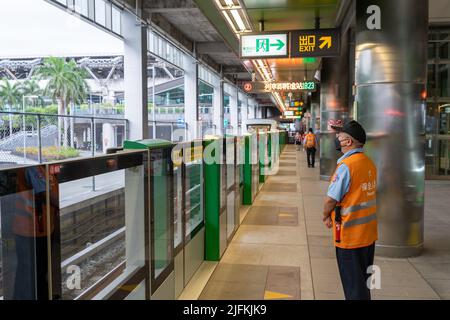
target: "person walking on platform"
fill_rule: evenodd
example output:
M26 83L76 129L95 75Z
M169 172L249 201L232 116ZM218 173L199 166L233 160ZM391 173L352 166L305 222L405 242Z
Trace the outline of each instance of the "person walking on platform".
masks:
M336 248L336 257L346 300L371 300L370 290L367 282L370 276L368 268L372 266L374 259L375 243L378 239L377 230L376 206L377 170L371 159L364 154L363 147L366 141L366 135L362 126L357 121L351 121L342 127L332 127L338 132L335 139L336 149L344 154L338 161L337 168L332 176L324 204L323 221L327 228L333 228L334 240Z
M301 149L302 139L302 134L300 132L296 132L295 137L295 143L297 151L299 151Z
M318 145L317 137L316 136L313 132L313 128L309 128L309 132L308 133L305 137L303 142L305 150L306 150L307 154L307 159L308 167L310 167L314 168L315 164L315 160L316 148Z

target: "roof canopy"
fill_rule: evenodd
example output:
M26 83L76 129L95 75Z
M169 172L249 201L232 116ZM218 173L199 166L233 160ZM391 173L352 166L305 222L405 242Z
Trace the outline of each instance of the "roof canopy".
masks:
M0 22L0 59L11 58L9 59L55 56L67 57L88 56L104 56L123 55L123 41L93 25L80 19L43 0L2 0L0 4L2 15Z

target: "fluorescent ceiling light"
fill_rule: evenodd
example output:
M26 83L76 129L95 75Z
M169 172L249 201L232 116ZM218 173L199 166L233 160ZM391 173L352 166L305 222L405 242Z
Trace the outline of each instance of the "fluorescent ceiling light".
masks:
M231 27L232 28L234 33L236 37L239 37L238 32L235 27L235 26L230 17L228 13L229 12L223 11L222 12L228 23Z
M233 0L225 0L225 3L229 6L231 7L235 5L234 4Z
M237 25L241 32L246 30L246 27L242 19L237 10L231 10L231 13Z

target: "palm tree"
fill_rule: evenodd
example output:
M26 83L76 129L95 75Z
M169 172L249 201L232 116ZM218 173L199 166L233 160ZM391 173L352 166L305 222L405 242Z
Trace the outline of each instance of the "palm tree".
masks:
M89 89L86 79L87 75L85 70L80 68L73 59L67 62L64 58L51 57L45 59L43 63L36 71L35 75L37 79L48 80L48 81L43 94L58 101L58 114L62 115L66 115L68 105L71 103L81 103L86 99ZM64 118L64 146L67 147L68 143L67 139L68 129L68 125L67 118ZM62 119L59 117L58 122L59 132L61 132L62 124ZM59 134L59 145L61 145L61 138Z
M0 86L0 102L2 106L2 111L5 107L11 112L14 106L15 108L20 102L22 95L21 85L17 82L12 85L7 79L3 79L3 83ZM13 135L13 125L12 116L10 113L9 118L9 135Z
M42 96L43 92L40 87L37 81L33 79L31 80L27 80L23 82L21 87L22 89L23 96L37 96L38 98L38 103L43 106L43 100Z

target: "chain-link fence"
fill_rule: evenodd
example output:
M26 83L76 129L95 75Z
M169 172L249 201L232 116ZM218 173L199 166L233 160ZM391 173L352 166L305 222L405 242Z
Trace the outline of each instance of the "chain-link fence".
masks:
M42 163L48 161L91 156L106 153L106 149L121 147L128 134L128 123L125 119L79 116L44 114L0 111L0 167L11 167L17 165Z

